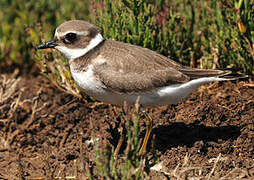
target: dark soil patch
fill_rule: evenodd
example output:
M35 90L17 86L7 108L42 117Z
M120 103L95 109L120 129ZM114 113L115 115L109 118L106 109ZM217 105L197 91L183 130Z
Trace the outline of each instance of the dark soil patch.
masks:
M119 137L118 129L114 128L123 117L122 109L112 106L79 99L56 89L52 84L43 78L20 77L16 86L14 79L7 87L2 88L7 81L11 79L11 75L3 75L0 82L0 86L4 91L0 97L0 179L40 179L52 179L56 177L80 177L76 179L87 179L87 169L95 169L95 162L96 156L94 143L89 143L92 136L98 145L104 137L111 139L108 144L115 146ZM147 175L153 179L162 179L166 176L185 178L197 174L201 177L210 177L214 179L221 177L228 179L234 177L250 179L254 177L254 88L248 85L251 82L245 81L243 82L229 82L209 84L198 89L186 100L176 105L148 109L149 115L154 119L154 126L152 134L155 150L158 157L158 162L163 164L161 169L157 171L152 171ZM142 136L145 132L144 121L140 121ZM9 89L14 90L8 94Z

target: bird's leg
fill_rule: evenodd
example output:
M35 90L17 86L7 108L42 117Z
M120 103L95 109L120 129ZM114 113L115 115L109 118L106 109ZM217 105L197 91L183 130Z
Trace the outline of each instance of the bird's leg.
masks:
M118 142L117 146L114 152L114 157L116 158L118 155L124 141L126 133L125 132L123 126L121 129L121 133L120 138Z
M126 134L126 130L124 126L126 124L121 122L120 125L121 126L120 133L121 133L120 138L118 142L117 146L114 152L114 157L116 158L119 153L120 150L124 141ZM124 101L124 104L122 108L122 111L125 117L126 118L128 112L126 111L128 111L128 107L126 106L128 106L126 101ZM126 119L124 120L126 121Z
M142 156L146 153L146 149L149 138L152 130L153 122L151 117L144 111L141 112L145 115L146 131L146 133L144 138L142 146L139 152L139 155Z

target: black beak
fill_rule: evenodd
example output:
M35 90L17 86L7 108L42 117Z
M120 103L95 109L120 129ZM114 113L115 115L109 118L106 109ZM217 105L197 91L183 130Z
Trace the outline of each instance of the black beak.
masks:
M58 45L54 40L51 40L47 42L38 46L37 45L37 49L42 49L53 48Z

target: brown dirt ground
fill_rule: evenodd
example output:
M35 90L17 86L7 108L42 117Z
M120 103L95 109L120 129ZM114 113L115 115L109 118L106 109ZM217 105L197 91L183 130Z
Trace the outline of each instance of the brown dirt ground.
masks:
M88 143L92 136L100 139L95 143L102 143L100 140L101 136L106 136L111 146L115 146L120 133L115 127L118 121L124 117L120 108L109 105L94 103L89 100L82 100L60 91L44 78L40 77L22 77L14 78L10 75L0 75L0 179L52 179L56 177L68 179L74 178L79 179L87 179L87 170L95 171L95 147L94 143ZM204 179L217 179L221 178L228 179L254 179L254 94L253 81L247 80L239 82L232 82L214 83L203 86L196 91L186 100L178 104L148 109L149 115L153 118L154 126L152 133L153 143L149 143L149 147L153 144L157 158L157 165L147 175L148 179L189 179L193 177ZM144 137L145 127L144 120L140 120L141 137ZM107 136L102 133L103 129L109 130ZM148 157L152 149L148 148ZM110 131L110 125L114 126Z

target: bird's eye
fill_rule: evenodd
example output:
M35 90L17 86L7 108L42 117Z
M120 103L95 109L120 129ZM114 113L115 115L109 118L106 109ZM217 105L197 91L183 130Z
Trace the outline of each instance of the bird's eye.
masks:
M63 38L64 43L69 44L75 41L77 37L78 36L74 33L68 33L67 35L66 33L64 40Z

